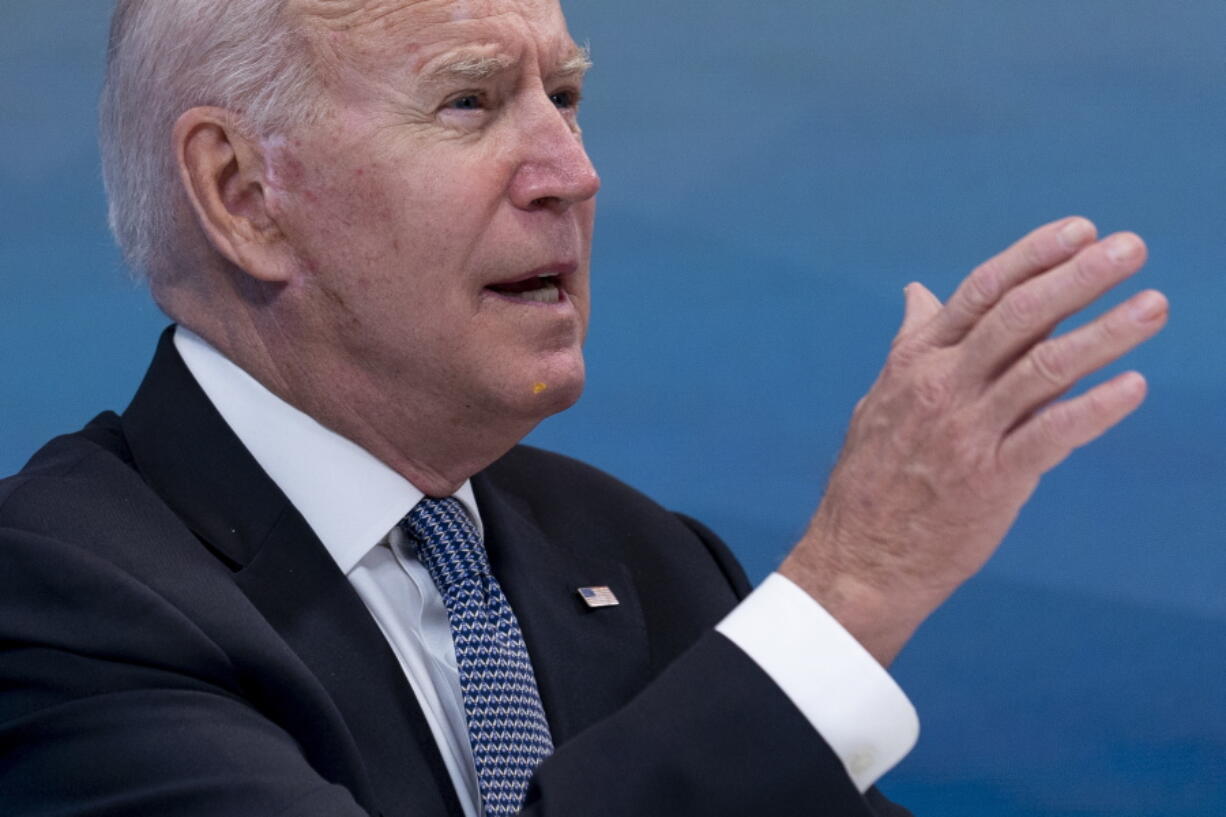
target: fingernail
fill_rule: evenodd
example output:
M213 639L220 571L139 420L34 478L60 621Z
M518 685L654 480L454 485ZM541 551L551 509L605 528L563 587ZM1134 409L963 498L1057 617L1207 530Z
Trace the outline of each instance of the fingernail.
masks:
M1112 237L1105 243L1105 251L1109 259L1115 263L1122 263L1134 257L1140 245L1136 238L1126 234Z
M1140 395L1144 395L1147 389L1147 383L1144 377L1138 372L1129 372L1123 375L1120 387L1126 392L1135 396Z
M1093 236L1093 225L1085 219L1075 218L1061 228L1058 234L1058 238L1066 249L1075 249L1087 243Z
M1166 308L1165 299L1157 293L1152 291L1142 293L1136 297L1130 307L1130 313L1133 320L1139 323L1150 322L1163 314Z

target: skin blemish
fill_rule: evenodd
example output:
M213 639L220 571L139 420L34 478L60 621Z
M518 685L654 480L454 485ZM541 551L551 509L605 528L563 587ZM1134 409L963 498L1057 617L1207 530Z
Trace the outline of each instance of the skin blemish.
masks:
M265 180L267 185L278 192L286 192L304 187L307 174L306 167L297 157L288 140L279 135L272 135L261 140L261 146L265 159Z
M330 300L343 312L347 311L347 303L343 295L331 287L327 286L321 286L320 290L324 296Z
M533 394L537 395L541 394L546 391L548 387L546 383L540 382L536 382L533 387Z

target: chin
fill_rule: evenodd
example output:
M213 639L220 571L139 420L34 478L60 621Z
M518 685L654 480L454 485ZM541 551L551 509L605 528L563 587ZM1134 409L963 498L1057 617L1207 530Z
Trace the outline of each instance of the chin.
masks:
M515 401L538 421L569 408L577 402L581 395L585 384L585 370L581 352L554 359L530 374L516 389L522 399Z
M538 396L542 399L541 407L542 413L542 418L561 412L573 406L581 397L583 389L583 383L581 379L579 382L562 387L555 387Z

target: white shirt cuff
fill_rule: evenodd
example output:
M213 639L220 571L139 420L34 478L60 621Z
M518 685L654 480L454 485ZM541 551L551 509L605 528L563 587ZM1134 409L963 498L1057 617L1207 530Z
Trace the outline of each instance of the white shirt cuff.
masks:
M866 791L913 748L919 735L919 720L913 705L885 669L816 601L787 578L774 572L715 628L752 658L794 703L841 760L859 791Z

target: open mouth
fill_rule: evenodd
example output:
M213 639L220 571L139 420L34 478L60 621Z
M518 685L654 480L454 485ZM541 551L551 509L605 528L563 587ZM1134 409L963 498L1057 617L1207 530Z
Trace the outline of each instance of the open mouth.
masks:
M518 281L488 285L486 289L504 297L516 300L548 304L559 303L562 299L562 291L558 274L539 274Z

